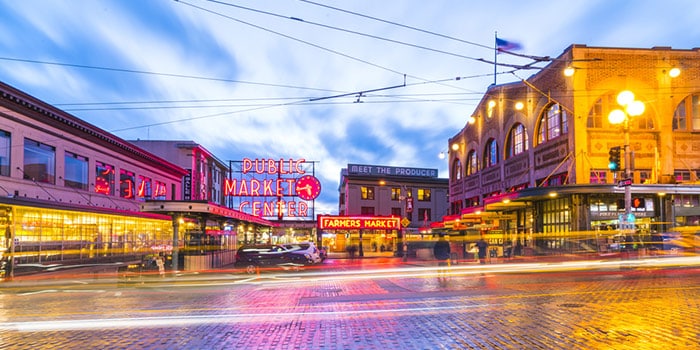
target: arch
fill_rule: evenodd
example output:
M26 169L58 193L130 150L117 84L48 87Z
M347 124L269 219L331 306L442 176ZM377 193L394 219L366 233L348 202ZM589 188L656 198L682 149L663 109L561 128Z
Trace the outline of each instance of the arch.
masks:
M483 164L482 168L485 169L497 165L499 160L498 153L498 146L496 140L493 138L489 138L485 145L482 164Z
M608 115L612 110L622 108L616 101L617 93L612 91L609 91L596 100L589 111L587 121L587 128L592 129L596 129L615 128L620 126L611 124L608 119ZM630 129L635 130L654 130L654 120L648 110L643 114L632 118L629 124Z
M537 129L536 138L537 144L545 143L568 133L568 113L562 106L556 103L552 103L543 109L542 113L538 119L536 131Z
M451 178L458 180L462 178L463 171L462 170L462 164L460 159L456 158L453 162L451 172Z
M506 148L505 159L509 158L527 151L529 147L528 144L528 138L527 131L524 125L520 123L515 123L511 128L506 139L506 143L505 148Z
M677 131L700 131L700 93L693 93L684 98L677 106L674 111L672 126L672 130Z
M466 160L466 174L467 176L475 174L479 170L478 163L478 159L476 150L472 149L468 152L468 154Z

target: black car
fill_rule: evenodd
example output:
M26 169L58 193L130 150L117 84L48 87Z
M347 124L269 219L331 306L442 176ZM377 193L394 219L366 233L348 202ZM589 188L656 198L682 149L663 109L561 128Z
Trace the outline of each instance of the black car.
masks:
M257 272L259 268L263 268L280 267L280 268L297 270L302 267L315 262L302 254L298 254L293 252L281 245L261 244L259 245L246 245L239 248L236 254L236 261L235 265L238 267L244 267L247 273L251 274Z

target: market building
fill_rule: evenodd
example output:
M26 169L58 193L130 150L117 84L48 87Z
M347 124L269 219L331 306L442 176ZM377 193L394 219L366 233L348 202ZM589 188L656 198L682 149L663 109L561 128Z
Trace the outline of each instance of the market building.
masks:
M0 256L10 276L15 272L14 266L29 265L103 263L139 259L146 254L170 254L179 264L173 264L173 269L183 265L182 259L187 253L177 256L178 250L189 247L184 234L178 236L178 227L184 232L215 224L219 226L216 236L229 235L224 228L225 224L240 226L272 226L268 221L233 211L226 212L215 209L215 202L203 210L209 213L207 217L185 210L182 215L169 211L141 211L146 203L183 202L183 180L189 172L181 167L8 85L0 83L0 228L5 234L0 243ZM235 231L232 239L216 240L223 249L235 250ZM198 222L199 218L217 218L215 222Z
M650 49L590 47L583 45L572 45L537 73L518 82L490 86L462 129L449 140L450 215L442 223L454 233L477 239L480 233L486 234L497 256L507 255L516 244L532 255L567 252L610 252L619 249L621 236L632 236L635 248L647 246L655 234L671 231L694 234L700 224L700 185L698 178L700 159L700 48L685 50L659 46Z
M344 227L334 229L324 226L324 246L330 247L332 251L344 251L349 246L357 246L360 253L389 251L398 252L400 256L404 250L403 242L433 239L432 224L441 221L443 216L449 214L448 187L448 178L439 178L437 169L358 164L348 164L347 168L341 170L339 190L339 217L378 218L397 218L400 224L399 228L385 227L366 227L355 229Z

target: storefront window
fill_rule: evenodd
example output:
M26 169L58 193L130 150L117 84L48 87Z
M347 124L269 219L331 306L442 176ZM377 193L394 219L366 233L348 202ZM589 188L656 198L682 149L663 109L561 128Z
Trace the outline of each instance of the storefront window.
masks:
M131 199L135 198L135 177L134 173L120 168L120 197L128 199Z
M88 158L69 152L65 152L64 163L64 186L83 190L88 190Z
M113 193L114 189L115 178L114 167L111 165L105 164L100 162L96 162L96 171L95 188L95 192L110 195Z
M167 195L167 191L165 183L159 181L155 181L154 195L154 199L159 200L166 200Z
M23 178L43 183L48 183L53 184L55 180L55 148L51 146L35 141L29 139L25 139L24 146L24 161Z
M152 183L150 178L143 176L139 175L139 181L137 191L137 198L140 199L151 199L152 197Z

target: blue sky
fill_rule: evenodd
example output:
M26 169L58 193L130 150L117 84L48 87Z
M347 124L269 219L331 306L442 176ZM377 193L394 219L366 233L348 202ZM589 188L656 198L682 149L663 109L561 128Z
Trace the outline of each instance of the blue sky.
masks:
M0 0L0 80L69 112L124 139L161 140L195 140L224 161L251 158L302 158L317 162L316 173L325 188L316 203L316 213L337 213L339 170L350 163L439 169L440 177L447 178L446 161L437 156L447 149L447 140L461 130L485 90L493 81L493 66L477 59L493 60L494 35L522 44L521 54L556 57L570 45L650 48L659 45L682 49L700 47L700 6L696 0L630 1L470 1L444 0L322 1L280 0L273 1L135 0ZM520 64L530 61L507 55L499 55L498 62ZM515 75L498 75L498 84L516 80ZM516 73L523 79L537 72L530 70ZM358 92L394 87L364 94L358 99Z

